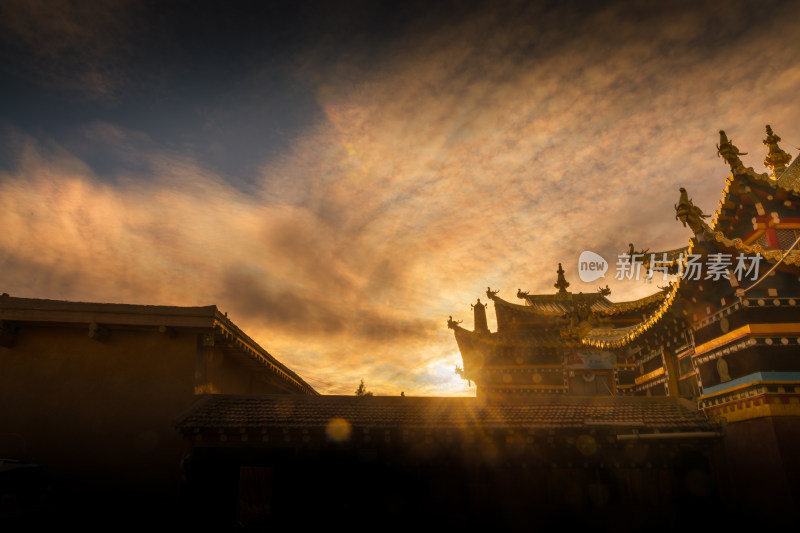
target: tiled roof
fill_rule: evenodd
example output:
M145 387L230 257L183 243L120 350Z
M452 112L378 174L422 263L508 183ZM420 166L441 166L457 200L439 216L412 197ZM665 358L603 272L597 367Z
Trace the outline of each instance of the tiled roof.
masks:
M532 398L523 402L487 404L476 398L318 396L282 395L239 396L233 395L208 395L198 402L191 410L176 421L177 427L186 433L195 430L275 428L323 428L333 419L343 419L356 427L420 429L569 429L612 428L632 430L678 432L705 431L717 429L714 423L708 420L702 412L688 408L677 399L664 397L588 397L572 396L553 398Z
M561 335L559 330L545 329L525 329L507 332L476 333L455 325L454 329L456 338L459 343L466 341L473 343L479 343L484 345L499 346L553 347L580 346L580 342L565 338Z
M536 295L524 295L525 305L514 304L496 296L491 297L495 304L518 312L538 315L555 316L560 317L574 309L573 304L579 303L589 305L593 312L605 315L617 315L639 310L663 301L666 295L663 290L645 297L631 301L613 302L598 293L578 293Z

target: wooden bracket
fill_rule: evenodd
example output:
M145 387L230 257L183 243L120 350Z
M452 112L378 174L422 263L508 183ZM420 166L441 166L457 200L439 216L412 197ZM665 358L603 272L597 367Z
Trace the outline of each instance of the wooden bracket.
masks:
M89 324L88 337L99 342L107 342L110 333L108 329L94 322Z

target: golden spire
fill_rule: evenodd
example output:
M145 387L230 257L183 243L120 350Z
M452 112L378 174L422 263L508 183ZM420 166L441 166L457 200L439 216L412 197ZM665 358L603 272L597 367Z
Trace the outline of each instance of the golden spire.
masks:
M767 137L762 142L769 147L769 152L764 161L764 165L772 170L772 175L776 176L784 170L787 164L791 161L792 157L780 148L777 143L781 141L781 138L773 133L773 132L769 124L766 128Z
M564 276L565 271L563 270L561 262L559 263L559 267L557 271L558 276L557 281L553 286L559 290L557 294L562 295L567 294L567 288L570 284L566 280Z

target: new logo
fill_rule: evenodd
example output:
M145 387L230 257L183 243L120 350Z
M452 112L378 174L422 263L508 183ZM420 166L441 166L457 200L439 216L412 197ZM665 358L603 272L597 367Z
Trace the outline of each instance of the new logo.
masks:
M579 255L578 268L578 274L581 281L586 283L591 282L604 277L608 269L608 263L603 257L596 253L591 251L584 251Z

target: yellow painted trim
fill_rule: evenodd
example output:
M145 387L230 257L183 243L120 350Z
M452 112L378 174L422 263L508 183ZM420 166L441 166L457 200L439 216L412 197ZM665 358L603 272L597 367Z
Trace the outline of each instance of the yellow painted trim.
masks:
M775 225L775 229L800 229L800 223L780 223Z
M489 388L494 389L519 389L542 390L568 390L568 387L552 385L525 385L503 384L492 384L490 385L485 385Z
M748 245L755 241L763 235L764 235L765 231L766 230L756 230L752 235L742 242L745 244Z
M758 418L774 416L800 416L800 399L793 398L794 402L787 404L782 403L778 404L765 403L761 405L738 408L724 413L720 412L711 413L717 418L722 418L730 422L735 422ZM715 406L707 409L717 409L721 410L721 406Z
M660 367L655 370L641 376L635 378L634 383L638 385L645 382L662 375L665 373L664 367Z
M774 323L772 324L748 324L715 338L700 345L695 348L695 357L736 340L746 335L769 334L796 334L800 333L800 324L796 323Z
M562 369L565 367L562 365L505 365L501 366L497 365L487 366L483 367L483 371L500 371L506 369L530 369L534 370L539 369Z
M721 391L708 395L699 396L699 400L704 400L728 394L745 389L766 386L781 386L783 385L800 386L800 382L796 381L755 381L753 382L737 386L733 388ZM742 399L732 400L730 401L738 401ZM774 392L769 394L775 394Z
M667 374L667 378L668 390L670 396L679 396L678 388L678 384L676 378L677 372L676 374L675 366L671 357L664 357Z
M724 345L729 343L751 333L750 325L745 325L695 347L695 356L697 356Z
M796 323L775 323L771 324L751 324L750 329L753 334L793 334L800 333L800 324Z

